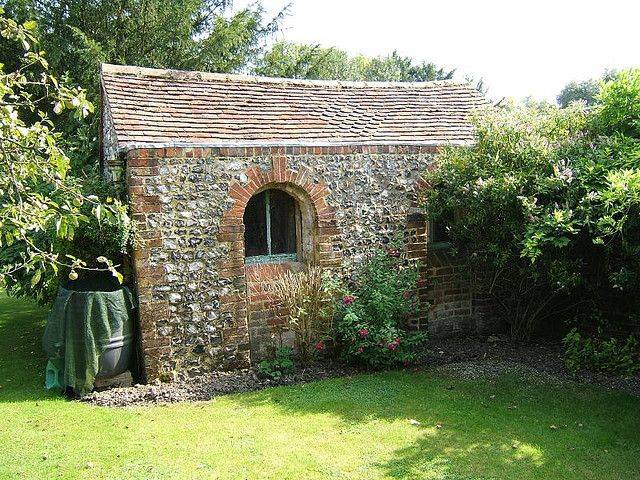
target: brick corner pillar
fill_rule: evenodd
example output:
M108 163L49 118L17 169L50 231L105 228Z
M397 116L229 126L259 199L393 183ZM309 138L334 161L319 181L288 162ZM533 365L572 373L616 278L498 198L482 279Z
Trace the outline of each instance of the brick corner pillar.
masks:
M125 158L126 172L126 186L133 220L136 226L140 244L134 251L132 258L137 305L141 346L144 363L144 375L147 382L160 378L163 372L161 358L170 355L170 338L158 335L157 324L169 318L169 305L167 301L155 300L153 294L153 287L164 279L164 267L152 264L151 255L152 249L162 245L161 232L149 225L148 214L162 212L162 206L158 195L147 195L146 181L158 174L156 151L152 149L133 149L128 152Z
M418 270L419 274L417 282L416 294L421 305L425 305L430 303L429 294L424 274L425 266L428 261L428 254L427 250L428 236L427 220L423 212L415 205L411 213L407 214L405 235L406 247L406 257ZM407 326L416 330L426 330L428 321L428 314L425 312L408 319Z

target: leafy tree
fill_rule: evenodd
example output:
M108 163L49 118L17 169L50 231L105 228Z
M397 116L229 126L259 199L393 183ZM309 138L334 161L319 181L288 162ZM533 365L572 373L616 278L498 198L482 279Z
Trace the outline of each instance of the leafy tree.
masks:
M477 142L471 147L444 149L436 169L425 174L432 187L424 192L428 214L432 219L446 222L456 251L468 260L471 271L484 278L498 305L498 310L516 337L527 337L539 322L570 313L572 318L589 317L595 312L602 312L605 318L629 320L637 307L640 290L640 129L640 69L621 73L615 79L602 85L594 108L587 110L579 103L564 109L542 105L491 110L475 118Z
M613 80L617 74L614 70L606 70L601 79L591 79L579 82L573 81L567 84L561 91L557 98L558 103L562 108L567 107L571 102L582 101L589 106L597 102L597 97L600 87L600 83Z
M355 64L346 52L333 48L325 48L315 45L299 44L281 41L274 44L271 49L260 58L254 72L259 75L275 77L307 79L330 79L343 80L354 79L358 74Z
M300 44L282 41L277 43L258 61L255 71L259 75L290 78L321 79L367 81L420 81L439 80L452 78L454 71L448 71L426 62L415 64L410 57L404 57L395 52L390 55L382 57L366 57L362 55L351 57L345 51L335 48L325 48L318 45Z
M120 279L121 274L107 257L88 259L74 256L69 246L77 237L77 232L93 218L98 222L114 225L129 224L125 207L116 199L112 198L103 203L96 195L85 195L80 179L69 176L70 161L59 143L61 136L55 129L53 121L45 112L49 109L57 114L72 112L78 119L86 116L94 109L81 89L68 87L50 74L48 63L36 46L36 22L28 21L21 25L3 15L0 8L0 33L4 43L11 43L22 50L21 60L15 70L7 71L0 65L0 278L12 293L41 297L50 285L56 281L59 268L63 268L72 280L83 269L110 271Z
M356 61L360 66L362 72L363 80L372 81L411 81L418 82L449 79L453 77L455 70L446 71L442 68L438 68L432 63L422 62L415 65L411 58L400 56L395 50L392 54L384 57L377 57L369 58L362 56L357 56Z

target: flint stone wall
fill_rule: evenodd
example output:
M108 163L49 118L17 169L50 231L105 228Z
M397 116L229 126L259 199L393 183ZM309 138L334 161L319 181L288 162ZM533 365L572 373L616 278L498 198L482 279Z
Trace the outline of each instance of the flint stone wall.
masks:
M420 298L434 302L432 319L416 319L415 327L432 329L434 334L472 333L493 328L486 320L484 299L475 295L470 285L457 279L455 261L429 253L427 226L416 205L416 186L420 184L420 175L433 162L434 147L356 147L168 148L130 150L120 165L112 161L110 167L124 169L134 217L145 244L134 253L134 263L140 306L140 319L146 371L149 379L198 374L215 369L245 367L262 357L272 343L269 320L273 313L262 284L269 281L280 270L297 266L245 266L242 216L247 200L255 193L265 188L289 188L297 193L299 201L308 202L314 214L313 248L309 260L346 275L373 248L387 243L398 234L406 239L408 257L420 263L423 277Z

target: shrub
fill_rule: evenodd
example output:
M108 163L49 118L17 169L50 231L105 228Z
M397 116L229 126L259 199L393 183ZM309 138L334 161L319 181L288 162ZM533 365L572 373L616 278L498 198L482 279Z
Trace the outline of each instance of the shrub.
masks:
M325 277L321 268L316 266L307 266L302 272L287 272L278 278L271 287L276 299L278 307L285 308L288 328L294 332L296 351L303 361L309 360L312 343L324 336L331 330L331 321L333 313L332 298L334 294L331 284L325 281Z
M624 375L632 375L640 371L640 351L637 340L634 336L630 335L624 340L604 337L600 329L594 338L584 337L574 328L565 336L563 341L565 349L564 356L565 364L569 370L574 371L585 369L600 372Z
M430 220L445 222L455 252L467 259L470 274L483 277L497 307L497 312L509 326L514 337L527 338L538 325L595 310L605 311L610 316L628 317L638 306L640 295L640 127L640 69L621 73L602 86L597 105L588 111L578 104L564 109L548 106L521 106L490 110L475 116L476 140L473 146L445 148L439 156L436 168L426 173L428 187L424 192L424 202Z
M259 363L258 368L258 374L263 377L268 377L274 379L280 378L283 375L291 373L294 371L293 352L291 348L287 347L281 347L276 350L275 358L271 360L266 360Z
M375 368L387 367L414 362L418 356L418 346L426 335L406 330L404 323L412 316L419 314L421 307L415 293L418 279L418 273L416 268L405 263L398 253L396 248L388 251L377 251L366 261L357 273L355 283L349 288L343 289L343 294L336 308L335 333L337 345L341 354L347 361Z

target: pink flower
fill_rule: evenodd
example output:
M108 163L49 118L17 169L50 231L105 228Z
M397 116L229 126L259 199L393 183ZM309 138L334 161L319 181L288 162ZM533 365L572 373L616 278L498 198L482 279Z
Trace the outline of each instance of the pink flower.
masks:
M364 328L359 330L358 329L358 333L361 338L364 338L368 336L369 334L369 333L368 329Z
M405 291L403 294L403 298L405 299L409 299L412 295L413 294L409 291Z
M352 295L345 295L343 298L343 304L347 306L350 305L355 302L355 297Z
M387 252L389 256L394 257L399 257L400 255L400 250L398 249L392 248L387 250Z
M392 351L397 349L397 348L400 343L400 339L398 338L397 338L387 345L387 348Z
M362 346L358 348L357 351L358 353L362 353L364 350L364 346L363 348Z
M316 343L315 348L316 350L321 351L325 349L325 345L323 341L320 341Z

